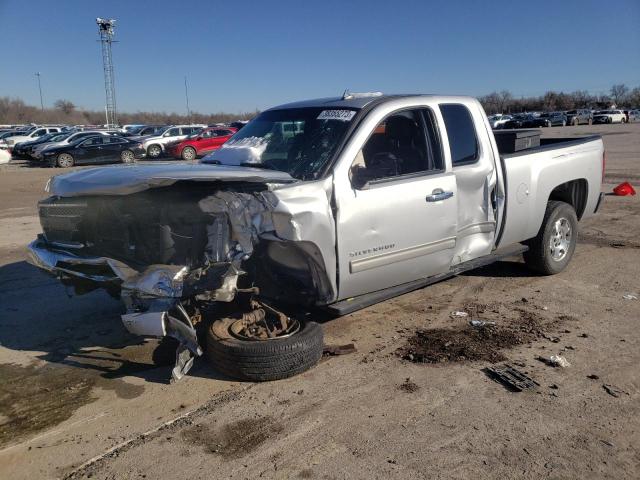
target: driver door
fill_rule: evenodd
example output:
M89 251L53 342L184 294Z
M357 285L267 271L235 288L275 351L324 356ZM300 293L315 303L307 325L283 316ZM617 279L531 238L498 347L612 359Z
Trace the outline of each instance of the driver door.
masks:
M333 179L336 188L339 279L339 300L383 289L446 272L450 267L456 242L457 210L456 180L450 168L446 167L436 131L436 117L431 109L425 107L396 111L381 120L371 133L369 138L354 159L347 178Z

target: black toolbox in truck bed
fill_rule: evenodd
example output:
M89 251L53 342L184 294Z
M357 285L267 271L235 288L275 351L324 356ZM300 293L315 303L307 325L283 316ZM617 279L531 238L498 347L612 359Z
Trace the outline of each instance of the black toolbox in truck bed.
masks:
M540 146L540 130L536 129L514 129L510 130L497 130L493 132L495 137L499 152L502 153L512 153Z

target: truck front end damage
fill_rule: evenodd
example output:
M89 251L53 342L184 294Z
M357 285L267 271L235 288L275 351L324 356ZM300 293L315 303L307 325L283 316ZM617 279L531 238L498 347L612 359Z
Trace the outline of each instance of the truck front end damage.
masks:
M330 205L330 181L309 182L301 185L255 178L255 171L249 181L243 181L242 175L227 181L213 179L193 181L177 175L169 181L169 176L113 187L111 191L104 191L105 179L99 181L101 192L92 191L90 182L78 182L75 189L68 179L51 186L53 196L39 203L43 233L28 246L30 263L59 278L79 295L100 287L122 299L127 309L121 320L131 333L146 336L171 336L179 342L172 379L179 379L189 370L195 357L203 354L196 331L202 312L215 302L232 302L241 291L259 292L271 298L309 304L323 304L335 300L335 236Z

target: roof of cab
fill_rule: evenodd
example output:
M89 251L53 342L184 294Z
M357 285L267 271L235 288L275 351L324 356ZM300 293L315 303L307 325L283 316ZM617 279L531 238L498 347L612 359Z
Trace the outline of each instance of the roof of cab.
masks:
M386 94L388 95L366 96L356 96L348 98L338 97L332 97L313 99L289 103L273 107L267 110L277 110L295 108L354 108L361 109L373 103L377 104L399 99L413 97L440 97L440 95L426 94ZM442 96L449 101L454 100L467 100L471 98L467 96L448 96Z

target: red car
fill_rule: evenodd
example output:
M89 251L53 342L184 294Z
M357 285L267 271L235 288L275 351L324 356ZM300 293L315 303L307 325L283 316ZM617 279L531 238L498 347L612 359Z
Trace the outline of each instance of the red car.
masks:
M230 127L211 127L204 129L194 136L189 137L185 139L167 147L167 151L169 155L175 158L181 158L185 160L192 160L198 157L203 156L211 152L220 148L238 129Z

